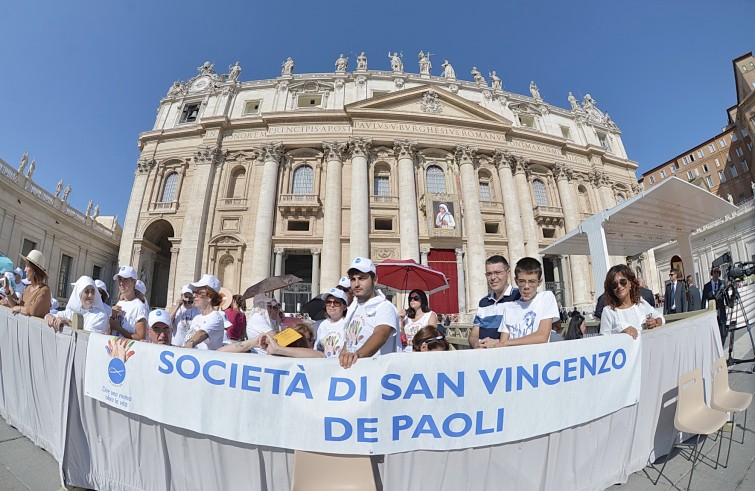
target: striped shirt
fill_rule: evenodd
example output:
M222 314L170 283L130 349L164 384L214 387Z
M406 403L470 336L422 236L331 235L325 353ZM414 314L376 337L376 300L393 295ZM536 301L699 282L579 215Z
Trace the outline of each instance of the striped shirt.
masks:
M498 300L496 301L492 292L487 296L481 299L479 303L477 312L473 322L474 326L479 326L479 339L490 338L499 339L500 335L498 329L501 324L503 317L503 308L505 303L514 301L520 298L519 290L509 285Z

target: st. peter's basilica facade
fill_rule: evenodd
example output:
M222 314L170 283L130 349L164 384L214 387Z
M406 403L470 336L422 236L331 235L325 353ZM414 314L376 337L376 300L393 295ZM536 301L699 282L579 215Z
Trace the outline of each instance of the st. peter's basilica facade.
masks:
M469 312L487 292L483 261L492 254L502 254L512 262L524 256L540 257L537 253L593 213L610 207L636 193L636 163L628 159L617 127L588 94L581 104L569 93L567 110L544 102L534 81L527 96L506 92L494 71L487 80L475 67L472 81L458 79L452 66L445 61L442 76L430 75L429 57L420 53L418 74L405 72L402 58L389 54L390 70L367 70L367 58L361 53L353 70L342 55L331 73L297 74L291 59L283 63L281 76L270 80L241 81L239 64L221 76L206 62L189 82L176 82L161 101L154 128L139 135L140 155L122 237L119 262L133 265L149 286L151 305L165 305L185 284L206 272L215 274L235 293L272 274L294 273L305 280L281 293L289 313L309 296L334 285L354 256L368 256L377 261L410 258L445 272L451 288L431 297L431 307L442 313ZM587 256L544 256L546 286L556 292L563 306L590 306L595 295Z

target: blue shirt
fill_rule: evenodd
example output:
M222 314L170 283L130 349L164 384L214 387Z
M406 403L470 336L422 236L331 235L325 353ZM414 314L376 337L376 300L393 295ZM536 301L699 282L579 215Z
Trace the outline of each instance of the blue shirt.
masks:
M479 339L490 338L499 339L500 335L498 329L501 324L503 317L503 304L520 299L520 293L518 289L509 285L498 300L495 300L493 292L479 301L477 313L473 321L474 325L479 326Z

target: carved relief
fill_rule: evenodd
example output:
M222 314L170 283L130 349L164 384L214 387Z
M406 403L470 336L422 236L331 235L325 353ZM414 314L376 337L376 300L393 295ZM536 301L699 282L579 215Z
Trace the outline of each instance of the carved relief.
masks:
M396 248L372 248L372 257L379 259L377 260L395 259L398 257L396 253Z
M475 163L476 149L469 145L457 145L454 149L454 155L457 161L460 165L466 163Z
M573 177L573 169L570 165L562 163L555 163L551 169L554 176L557 181L563 179L571 181Z
M416 151L416 142L405 140L396 140L394 144L394 153L398 159L413 159L415 155Z
M214 163L218 165L222 164L228 152L227 150L221 149L217 146L206 146L202 147L198 147L194 155L194 159L196 163Z
M420 107L421 111L426 113L433 114L438 114L442 113L442 106L437 94L434 91L430 90L431 91L425 92L420 103Z
M349 139L348 148L352 158L357 157L368 157L371 144L371 140L367 138L358 137Z
M282 143L276 142L272 143L265 144L257 148L258 159L265 162L270 161L280 162L281 158L282 158L284 149Z
M344 142L323 142L322 146L325 154L325 160L328 161L335 160L342 161L347 148L348 144Z

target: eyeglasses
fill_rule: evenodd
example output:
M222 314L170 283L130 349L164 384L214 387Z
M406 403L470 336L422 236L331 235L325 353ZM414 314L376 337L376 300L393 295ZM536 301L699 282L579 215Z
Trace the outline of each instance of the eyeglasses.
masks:
M494 276L499 277L503 276L508 273L506 272L508 271L492 271L490 272L486 272L485 275L486 278L489 278Z
M173 330L169 327L160 327L154 326L150 328L150 329L157 334L168 334Z
M326 300L325 303L326 306L338 306L340 302L337 300L329 299L331 300Z
M277 304L275 305L268 305L268 308L274 310L279 310L279 306Z
M620 284L622 287L626 287L628 283L628 279L623 278L616 282L612 283L610 286L612 290L616 290L619 286Z
M410 298L409 296L409 301L416 301L420 302L421 300L419 296L411 296Z
M197 289L194 293L194 297L205 297L209 296L208 292L206 290L202 289L198 290Z
M520 286L527 286L525 285L533 286L537 286L540 282L540 280L534 280L516 279L516 284Z

